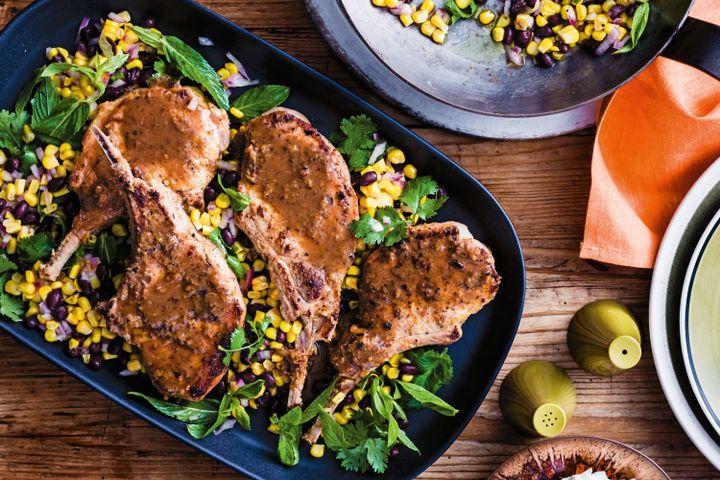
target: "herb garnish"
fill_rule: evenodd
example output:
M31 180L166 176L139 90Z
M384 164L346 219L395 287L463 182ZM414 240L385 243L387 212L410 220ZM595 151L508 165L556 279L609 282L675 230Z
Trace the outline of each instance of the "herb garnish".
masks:
M41 233L35 233L34 235L20 239L17 244L18 258L21 260L29 262L34 262L38 260L46 260L51 254L55 246L52 236L49 232L43 232Z
M233 272L239 280L243 279L247 273L245 268L238 258L234 250L230 246L226 245L221 235L219 228L215 228L208 236L209 239L222 250L225 252L226 261Z
M22 139L22 127L28 121L28 117L27 113L23 111L15 112L10 112L3 109L0 113L0 148L5 148L13 155L18 155L21 153L23 144Z
M251 198L250 196L240 192L234 188L230 187L226 187L223 185L221 177L219 173L217 179L218 184L224 193L229 197L230 201L230 205L234 211L238 212L246 209L251 202Z
M366 212L359 219L352 222L350 227L355 236L363 240L370 245L378 245L383 243L388 247L407 237L407 222L395 208L391 207L383 207L377 209L375 213L375 218Z
M264 85L251 88L242 93L238 98L233 101L232 105L243 113L242 121L247 121L260 115L268 110L278 106L287 100L290 90L288 87L279 85Z
M455 0L447 0L445 3L445 9L449 11L451 15L451 19L450 23L451 25L462 19L468 19L474 17L478 9L478 5L476 4L475 0L470 0L469 4L466 8L462 9L456 4Z
M132 31L145 43L161 51L165 54L167 61L173 65L185 76L204 87L216 102L218 106L225 110L230 108L227 92L223 86L217 73L201 54L177 37L173 36L166 36L155 30L133 26Z
M168 402L134 391L128 392L129 395L137 396L146 400L157 410L165 415L186 423L187 432L196 439L202 439L217 429L232 416L246 430L250 429L249 417L245 409L241 404L239 400L256 398L263 390L265 380L257 380L233 391L229 390L220 401L212 399L207 399L197 402L185 402L179 405Z
M366 115L362 114L342 119L340 126L340 132L336 132L330 137L332 142L337 148L339 152L347 157L350 168L360 170L368 165L369 160L376 143L372 136L377 130L375 123Z
M643 33L649 19L650 7L648 0L638 0L637 7L632 18L632 25L630 33L630 40L620 49L613 53L618 54L630 52L634 49Z
M10 271L6 271L0 278L0 314L7 317L14 322L18 322L22 320L22 317L25 310L25 305L21 298L10 296L5 290L5 285L11 275ZM13 262L5 261L3 264L6 269Z
M246 333L243 327L237 327L232 333L230 337L230 344L227 349L221 345L217 346L219 350L225 352L223 362L226 366L230 365L232 354L243 350L248 350L247 357L251 357L263 346L264 334L271 322L270 316L265 315L262 321L258 322L251 320L249 322L252 332L255 337L253 343L248 344Z

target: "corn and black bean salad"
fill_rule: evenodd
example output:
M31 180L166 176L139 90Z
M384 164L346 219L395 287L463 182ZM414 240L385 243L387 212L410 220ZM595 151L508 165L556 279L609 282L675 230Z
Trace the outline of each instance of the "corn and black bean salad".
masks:
M420 3L407 0L371 0L375 6L387 8L390 12L398 16L404 26L418 25L421 32L440 44L445 42L450 28L457 20L475 18L480 25L488 27L493 41L503 44L508 62L512 66L524 66L527 57L533 58L536 64L545 67L551 67L577 46L581 45L593 55L600 56L610 53L627 53L635 47L646 26L649 14L649 0L503 0L502 10L499 15L492 9L478 7L482 2L474 0L448 0L438 9L432 0L424 0Z
M176 37L164 37L151 17L134 26L128 12L118 12L96 21L84 17L79 26L73 51L56 45L46 50L48 63L37 71L36 79L21 92L14 111L0 110L0 236L0 315L40 334L46 341L63 343L66 353L94 370L114 361L122 377L145 373L139 352L110 330L98 306L116 293L132 250L127 222L122 220L91 236L75 253L55 282L41 278L40 269L67 231L80 207L78 199L67 183L80 153L80 141L99 104L168 76L188 79L206 90L219 106L229 111L232 120L231 137L244 134L244 122L285 101L290 93L286 86L264 85L247 89L230 104L230 89L254 85L240 62L228 52L228 62L215 72L199 53ZM185 422L190 435L199 438L238 425L250 430L248 410L268 410L270 431L280 434L278 453L283 464L297 464L299 436L289 434L300 428L285 408L289 378L288 357L304 324L284 319L279 307L279 294L265 264L246 236L234 226L233 211L245 208L250 200L238 192L238 152L228 152L219 163L218 175L204 190L205 207L187 211L194 226L226 252L228 263L238 277L247 307L246 325L232 334L230 345L217 347L224 352L228 373L204 402L176 405L139 392L129 393L143 398L164 414ZM356 257L343 282L341 315L351 317L358 308L357 290L364 259L380 244L390 245L405 238L407 227L434 215L448 196L430 177L421 177L400 149L387 146L370 117L360 115L344 119L332 140L349 164L362 215L352 226L358 241ZM408 427L406 408L421 408L421 404L398 388L394 381L412 382L432 394L452 378L452 362L446 351L419 349L392 357L342 401L332 423L340 428L349 425L366 433L335 453L345 469L383 473L389 459L397 455L401 444L417 452L417 447L402 433L395 435L402 440L388 445L388 429ZM303 414L305 423L319 414L319 406L327 402L334 383L330 374L315 380L313 390L320 395ZM394 406L380 415L370 398L379 395L391 398ZM193 61L173 64L170 48ZM323 457L325 446L317 443L308 452L314 457ZM454 409L438 399L447 414L454 414ZM200 45L211 45L211 40L200 38Z

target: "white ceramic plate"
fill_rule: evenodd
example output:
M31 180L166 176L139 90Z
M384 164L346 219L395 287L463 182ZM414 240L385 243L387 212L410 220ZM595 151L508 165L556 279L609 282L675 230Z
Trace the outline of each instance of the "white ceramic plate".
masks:
M702 408L696 399L685 369L680 339L679 316L683 281L693 253L703 233L720 206L720 161L716 161L698 180L685 197L672 219L661 244L656 263L652 281L649 311L650 337L656 369L665 395L677 419L694 444L715 467L720 469L720 437L706 417Z
M718 211L708 225L695 249L685 276L680 306L680 338L686 371L697 400L714 429L720 434L720 229L720 211Z

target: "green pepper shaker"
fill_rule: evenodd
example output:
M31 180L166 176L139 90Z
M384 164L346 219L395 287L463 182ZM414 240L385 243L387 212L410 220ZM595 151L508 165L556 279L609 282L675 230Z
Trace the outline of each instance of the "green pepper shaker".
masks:
M578 364L589 373L601 376L613 376L621 373L635 366L640 360L642 352L640 331L636 319L627 307L613 300L599 300L587 304L575 314L569 326L567 339L570 352Z
M553 437L562 433L574 413L576 405L576 392L571 380L563 370L553 363L541 360L532 360L515 367L506 377L501 385L499 402L502 413L508 423L523 433L532 436Z

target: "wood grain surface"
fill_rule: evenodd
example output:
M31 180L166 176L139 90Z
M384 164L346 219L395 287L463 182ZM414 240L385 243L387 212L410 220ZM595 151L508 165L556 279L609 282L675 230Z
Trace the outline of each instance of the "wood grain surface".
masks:
M594 131L549 139L529 141L494 141L457 135L422 124L384 102L356 80L330 50L309 19L301 0L212 0L204 4L283 49L371 101L419 133L478 178L499 200L518 229L527 264L527 300L521 327L507 361L487 398L462 436L421 478L484 479L506 458L531 441L518 435L502 420L497 401L499 382L509 370L524 360L539 358L555 361L569 372L578 389L578 409L566 433L598 435L629 443L657 461L675 480L720 478L720 474L695 449L674 418L659 385L647 340L647 309L651 272L589 263L578 258L590 183L589 170ZM153 428L53 366L0 333L0 479L161 479L238 478L234 472ZM639 313L645 328L642 363L624 375L611 379L593 377L580 370L570 357L565 342L567 325L573 313L588 301L603 298L620 299ZM0 26L4 25L29 1L21 0L0 1Z

